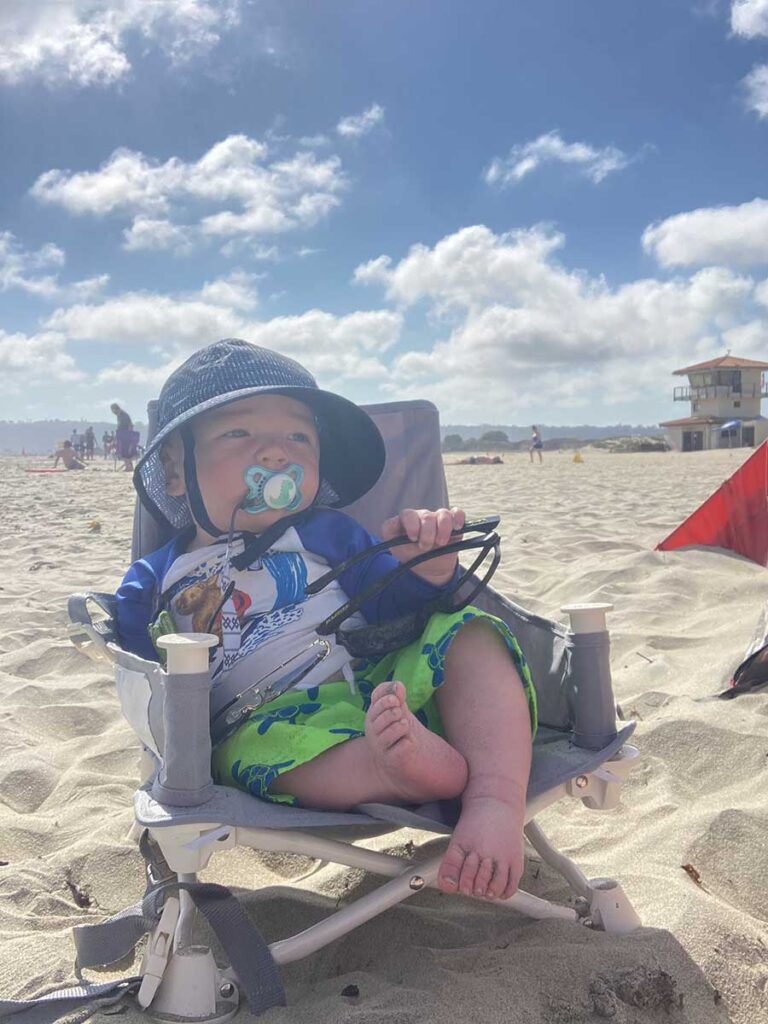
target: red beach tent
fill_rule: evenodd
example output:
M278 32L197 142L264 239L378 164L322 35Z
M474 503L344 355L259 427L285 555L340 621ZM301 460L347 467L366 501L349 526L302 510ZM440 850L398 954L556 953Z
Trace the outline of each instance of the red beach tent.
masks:
M670 550L692 545L720 547L734 551L761 565L768 566L768 440L759 446L746 462L679 526L657 546L657 550Z

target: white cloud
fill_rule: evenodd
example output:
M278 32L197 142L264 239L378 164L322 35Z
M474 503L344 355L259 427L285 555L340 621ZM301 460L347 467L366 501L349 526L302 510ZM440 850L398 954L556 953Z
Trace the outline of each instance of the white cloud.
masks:
M249 261L277 262L281 259L278 246L269 246L261 244L257 239L251 239L247 237L235 237L226 242L219 250L222 255L228 258L233 258L245 255Z
M736 351L742 357L764 360L766 349L768 345L768 319L763 318L753 320L747 323L733 327L723 333L723 341L729 350Z
M760 118L768 117L768 64L762 64L755 66L745 78L742 83L745 89L746 95L745 99L748 109L757 113Z
M104 274L67 285L59 284L59 269L65 265L65 252L53 243L47 243L35 251L25 250L11 232L4 231L0 233L0 291L18 289L42 299L55 299L93 296L104 288L109 280L109 275Z
M495 157L484 173L484 180L491 185L504 187L516 184L529 174L548 162L557 162L577 166L586 177L596 184L600 182L609 174L626 167L632 161L621 150L613 146L596 148L584 142L566 143L556 131L551 131L531 141L513 146L508 155L503 158Z
M731 11L731 27L734 34L749 38L760 36L768 36L768 0L733 0Z
M114 363L101 371L96 381L141 385L155 389L179 361L195 350L223 337L241 337L294 357L327 381L383 380L388 372L380 357L398 342L402 323L401 314L387 310L364 311L338 316L316 309L297 315L261 320L252 317L257 301L254 276L238 270L226 277L209 281L196 293L171 295L148 292L128 292L97 303L81 302L57 309L42 325L48 334L72 342L87 342L105 346L130 345L136 357ZM151 356L160 356L161 365L151 364ZM148 357L145 364L140 351Z
M23 393L43 382L52 380L69 382L79 380L84 376L76 367L73 358L65 350L65 337L58 332L45 331L35 335L28 335L21 333L8 333L0 329L0 392L7 394Z
M344 137L358 138L367 134L383 121L385 113L384 107L375 103L360 114L348 116L341 119L336 126L337 133Z
M756 198L740 205L698 209L678 214L645 228L642 238L643 248L663 266L688 265L718 263L734 266L749 266L768 262L768 200Z
M320 160L313 152L301 151L288 158L270 160L267 145L244 135L232 135L211 147L198 161L186 162L174 157L160 164L140 153L120 148L96 171L69 172L54 168L39 176L30 193L41 202L59 205L72 213L97 215L118 214L134 218L124 233L126 249L162 249L187 251L194 241L207 236L243 236L247 238L313 226L339 204L338 194L348 185L338 157L332 155ZM193 206L197 215L201 204L220 205L235 204L236 208L203 215L197 224L178 224L173 215Z
M19 289L46 299L58 294L58 273L40 273L43 271L62 267L65 261L65 254L60 248L51 243L46 244L36 251L25 251L10 231L2 231L0 235L0 290Z
M265 322L250 324L245 337L254 343L278 350L297 359L316 374L341 380L385 377L387 372L386 365L377 357L396 345L402 326L401 315L386 310L357 312L338 317L314 308L298 316L277 317Z
M258 302L255 284L256 280L255 275L236 270L226 277L217 279L204 285L199 294L202 301L212 303L213 305L247 311L254 309Z
M564 236L541 225L496 236L486 227L478 225L462 229L441 239L433 249L423 245L414 245L405 258L393 267L389 257L381 256L357 268L353 279L360 283L380 283L386 286L388 298L408 306L422 299L430 299L440 311L456 307L486 306L500 300L526 302L526 296L539 293L544 277L554 302L566 299L580 283L573 276L556 270L546 260L564 244Z
M384 285L390 298L406 305L425 300L430 310L449 317L445 336L431 345L396 354L381 390L402 397L429 397L440 406L443 419L508 422L528 408L583 408L593 422L602 406L646 400L656 405L673 367L723 352L725 335L755 318L754 282L723 267L709 267L691 276L670 281L645 279L612 288L601 278L563 267L554 258L564 239L559 234L541 227L496 235L484 226L473 226L441 239L434 247L414 246L398 264L383 256L357 269L357 281Z
M45 322L46 328L63 334L70 340L96 342L104 345L126 343L142 345L157 343L192 350L219 338L241 334L247 322L239 313L198 296L175 297L149 292L127 292L97 304L79 303L57 309Z
M222 34L239 22L240 0L81 0L24 0L5 4L0 11L0 77L14 84L35 77L51 84L66 82L79 86L109 86L125 78L132 70L125 46L132 36L159 48L173 64L179 64L206 53L218 44Z
M58 297L66 297L73 300L92 300L102 293L110 281L110 275L105 273L75 282L62 289Z
M131 362L119 362L103 369L96 376L96 384L116 383L122 385L138 386L151 389L155 393L159 392L169 375L184 360L181 356L159 366L146 366Z
M192 231L186 225L177 225L164 218L155 218L141 214L136 216L130 227L123 230L124 248L128 251L154 251L170 250L178 254L189 253L193 247Z

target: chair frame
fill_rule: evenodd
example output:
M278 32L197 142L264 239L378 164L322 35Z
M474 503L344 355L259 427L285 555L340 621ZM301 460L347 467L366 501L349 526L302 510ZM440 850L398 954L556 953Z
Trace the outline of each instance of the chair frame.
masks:
M190 824L165 824L148 830L180 882L195 882L214 854L243 845L259 851L295 853L381 875L390 880L314 925L268 947L278 966L308 956L389 908L430 887L435 887L441 855L420 861L357 847L354 840L369 837L372 829L361 829L352 841L342 841L302 829L252 828L215 820ZM563 798L578 799L591 810L608 810L619 803L621 785L639 756L635 747L626 744L594 770L577 775L527 802L525 836L541 859L561 875L572 891L572 905L559 904L520 890L497 905L537 919L562 919L591 926L618 936L639 928L641 922L618 881L610 878L588 879L575 862L552 844L535 820L542 810ZM187 892L167 897L161 918L150 937L141 966L142 981L137 996L138 1005L158 1020L199 1021L221 1024L235 1015L239 1004L238 980L230 968L217 968L209 949L193 942L195 907ZM162 675L206 673L211 637L205 634L182 634L160 638L159 644L166 648L167 666ZM72 643L91 658L115 662L122 651L94 624L80 621L70 626ZM573 633L600 632L605 629L605 614L611 605L566 605ZM144 749L141 771L146 784L157 772L157 761ZM375 835L399 830L400 824L372 826ZM135 822L131 834L137 839L143 828Z

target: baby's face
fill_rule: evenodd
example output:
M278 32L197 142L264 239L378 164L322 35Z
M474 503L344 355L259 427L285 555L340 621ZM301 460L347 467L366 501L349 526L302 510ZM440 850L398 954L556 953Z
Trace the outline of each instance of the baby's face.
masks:
M300 485L301 501L290 513L284 509L270 509L254 514L240 509L235 518L235 529L259 533L286 515L299 511L312 503L318 491L320 448L315 418L309 408L301 402L282 395L265 395L241 399L197 417L192 422L198 483L209 518L222 530L228 529L233 510L250 491L244 473L255 464L277 472L293 464L300 465L304 472ZM198 541L206 539L198 526Z

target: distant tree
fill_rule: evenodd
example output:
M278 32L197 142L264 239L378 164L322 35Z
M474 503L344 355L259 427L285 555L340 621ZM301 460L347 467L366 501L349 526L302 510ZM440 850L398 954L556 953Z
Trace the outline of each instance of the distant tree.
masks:
M443 440L442 445L442 450L446 452L460 451L463 447L463 438L458 434L447 434Z
M507 448L511 445L507 434L501 430L491 430L482 434L479 440L481 447L488 448L500 447Z

